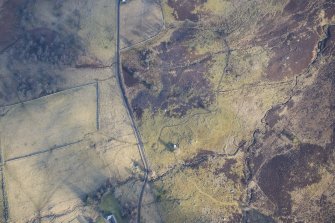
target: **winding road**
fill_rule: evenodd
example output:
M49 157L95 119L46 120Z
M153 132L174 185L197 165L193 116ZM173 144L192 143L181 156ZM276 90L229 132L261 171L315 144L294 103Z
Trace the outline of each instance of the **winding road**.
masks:
M116 21L117 19L116 28L116 77L118 84L120 92L121 92L123 103L126 108L129 117L131 121L131 125L135 135L137 142L138 149L143 163L144 169L144 179L142 187L140 193L137 206L137 223L140 223L141 215L141 209L142 201L146 184L147 184L148 178L148 173L149 171L143 143L142 139L135 122L133 113L132 112L128 99L126 95L124 85L123 87L121 68L120 45L120 14L121 0L116 0L117 14L117 16Z

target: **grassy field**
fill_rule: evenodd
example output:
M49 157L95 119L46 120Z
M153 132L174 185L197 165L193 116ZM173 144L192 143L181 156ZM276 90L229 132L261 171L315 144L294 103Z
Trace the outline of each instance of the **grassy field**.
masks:
M97 129L97 105L96 85L94 84L65 91L49 96L44 97L36 100L8 107L8 112L5 117L0 120L1 128L4 130L1 135L2 139L2 145L4 149L5 159L9 159L60 146L75 142L81 140L86 134L95 132Z

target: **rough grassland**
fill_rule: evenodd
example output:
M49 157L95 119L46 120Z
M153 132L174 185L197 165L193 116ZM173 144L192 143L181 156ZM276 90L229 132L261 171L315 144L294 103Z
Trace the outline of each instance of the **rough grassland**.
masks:
M296 83L294 76L272 82L266 79L267 71L273 51L266 47L248 42L255 32L257 21L264 16L274 16L282 11L287 1L270 1L262 4L245 1L181 1L167 0L163 2L164 19L169 30L148 44L124 53L124 73L129 98L133 101L133 108L138 116L138 123L145 145L151 170L151 179L163 221L170 222L219 222L224 219L228 222L240 222L242 214L241 205L247 200L247 189L243 183L245 179L245 155L243 150L252 143L255 130L263 125L263 117L272 106L286 101ZM199 99L196 103L192 102L195 98Z

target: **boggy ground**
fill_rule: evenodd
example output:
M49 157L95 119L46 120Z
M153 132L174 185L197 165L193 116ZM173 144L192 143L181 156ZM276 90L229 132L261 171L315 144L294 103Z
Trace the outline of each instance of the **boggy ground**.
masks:
M333 201L334 143L333 128L334 122L333 87L334 29L335 19L333 1L221 1L217 0L191 1L162 0L166 28L160 35L145 45L129 50L122 55L124 83L143 138L151 169L150 182L155 191L162 219L167 222L328 222L333 220Z

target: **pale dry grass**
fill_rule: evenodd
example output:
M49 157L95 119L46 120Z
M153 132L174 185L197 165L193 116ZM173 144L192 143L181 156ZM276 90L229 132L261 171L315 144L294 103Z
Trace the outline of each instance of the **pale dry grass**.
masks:
M79 0L51 3L47 1L37 0L33 7L33 12L36 19L32 25L33 26L38 26L38 25L58 30L59 29L68 33L72 33L78 36L88 52L88 56L92 58L92 57L97 59L105 64L110 64L114 60L115 44L116 9L114 0L98 0L94 1L86 0Z
M58 150L45 153L29 158L7 162L5 168L9 206L10 218L12 222L24 222L35 217L41 217L49 215L54 215L73 210L77 206L82 206L83 204L81 200L86 194L96 189L108 179L108 170L101 160L99 154L87 145L87 143L81 143Z
M4 149L5 160L28 154L75 142L82 139L87 134L96 131L97 126L96 119L97 115L96 98L96 85L95 84L77 88L58 93L21 104L14 105L8 108L9 110L5 117L0 120L2 132L2 145Z
M96 88L95 84L73 89L25 103L23 110L20 103L13 114L9 113L4 119L10 119L12 123L18 120L26 120L18 117L26 117L28 121L17 123L23 127L28 124L39 117L39 129L32 132L30 138L25 138L28 133L22 132L21 142L13 135L11 139L3 136L6 141L15 140L19 143L21 150L11 153L11 157L36 151L38 145L43 145L48 148L53 145L48 144L52 139L56 144L77 138L82 140L81 142L29 157L8 161L5 165L6 188L10 210L10 218L12 222L26 222L30 220L41 218L41 222L69 222L79 216L87 216L95 219L98 215L91 207L86 207L82 199L88 194L93 193L107 182L118 188L118 183L126 180L132 176L136 176L143 173L134 169L134 163L141 163L137 147L137 143L127 114L120 95L115 77L107 80L98 82L99 92L99 99L97 104ZM121 202L132 202L136 205L142 181L138 181L138 189L127 188L125 193L134 195L127 200L121 200ZM150 213L147 217L155 216L156 211L155 206L151 206L145 213ZM96 129L96 111L98 107L100 127L98 132ZM93 132L83 132L78 130L86 127L94 126ZM152 197L150 193L146 193L143 200L147 200ZM71 134L62 135L72 129L77 130ZM57 119L57 125L47 124ZM87 117L85 113L92 111L92 115ZM92 100L90 104L86 104L88 100ZM50 125L53 129L45 129ZM34 120L30 114L35 114ZM52 104L51 109L46 105ZM109 68L105 72L112 72ZM41 104L44 110L40 111ZM47 137L50 141L44 141Z

